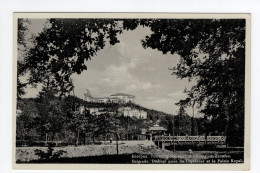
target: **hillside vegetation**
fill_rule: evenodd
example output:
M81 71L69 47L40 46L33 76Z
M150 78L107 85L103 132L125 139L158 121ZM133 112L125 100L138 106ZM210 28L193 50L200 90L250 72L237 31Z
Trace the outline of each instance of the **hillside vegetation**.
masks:
M177 115L171 115L157 110L149 109L133 103L122 104L110 103L90 103L73 96L58 98L51 95L51 93L45 93L37 98L26 98L18 100L17 109L17 129L16 133L17 145L36 145L35 141L41 141L39 145L44 145L44 143L52 141L60 141L60 145L74 144L75 145L94 143L98 141L105 141L110 139L129 140L134 140L139 139L142 130L146 130L157 123L167 129L166 133L172 135L173 128L174 126L175 135L204 135L207 131L210 132L210 128L206 127L207 123L203 118L192 118L184 112L181 112ZM147 112L147 119L141 119L126 117L116 114L118 108L127 106L135 109L142 110ZM103 108L109 112L99 115L91 115L88 110L80 114L79 107L82 106L89 108L98 107ZM145 135L141 138L144 139ZM116 112L113 114L110 112Z

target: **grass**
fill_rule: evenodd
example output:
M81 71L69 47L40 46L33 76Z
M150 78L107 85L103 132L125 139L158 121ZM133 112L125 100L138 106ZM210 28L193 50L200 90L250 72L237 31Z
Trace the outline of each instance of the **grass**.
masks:
M169 150L163 150L159 148L151 141L126 141L122 142L119 142L119 155L116 155L116 147L115 143L109 144L80 146L54 147L54 153L60 150L66 151L66 153L59 158L42 160L35 154L35 150L47 151L47 147L20 147L16 148L16 159L17 163L132 163L132 155L145 155L149 158L148 163L154 158L176 161L179 163L183 160L183 163L192 163L192 160L199 159L204 162L208 159L216 159L220 158L229 159L243 159L243 151L187 151L189 150L182 151L178 151L174 152Z

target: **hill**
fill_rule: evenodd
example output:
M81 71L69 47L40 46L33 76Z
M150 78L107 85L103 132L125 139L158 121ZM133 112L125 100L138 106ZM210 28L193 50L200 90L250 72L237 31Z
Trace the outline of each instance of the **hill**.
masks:
M104 108L108 108L113 111L117 111L115 110L121 107L129 107L135 109L142 110L146 112L147 112L148 119L146 120L152 120L154 124L155 123L159 120L160 123L160 120L165 118L166 117L173 117L173 115L172 114L168 114L164 112L152 109L146 108L140 105L133 103L118 104L119 103L93 103L84 101L84 100L77 97L70 96L74 101L80 103L80 104L90 108L97 108L99 107Z
M67 96L60 100L65 105L69 106L72 111L76 111L79 110L79 106L84 106L87 108L107 108L110 112L115 112L121 107L129 107L135 109L141 110L147 112L147 119L140 119L132 118L128 119L127 117L120 117L120 123L123 128L127 129L131 126L134 129L139 133L141 129L148 128L154 124L158 124L162 126L168 130L168 133L172 133L173 125L176 134L181 135L192 134L191 130L196 124L200 124L203 120L199 118L192 118L187 115L173 115L160 111L143 107L143 106L133 103L120 104L114 103L92 103L84 101L84 100L74 96ZM24 98L19 100L17 105L19 110L21 109L33 115L37 114L35 109L36 105L38 105L43 103L37 103L37 98ZM202 133L203 129L197 129L195 134L199 134ZM74 118L68 116L69 120Z

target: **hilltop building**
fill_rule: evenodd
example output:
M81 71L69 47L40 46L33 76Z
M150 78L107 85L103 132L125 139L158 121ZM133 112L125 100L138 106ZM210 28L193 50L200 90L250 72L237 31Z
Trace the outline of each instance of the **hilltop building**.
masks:
M123 115L125 117L135 118L140 119L147 119L147 112L142 110L134 109L136 108L124 107L120 107L119 109L118 107L118 112L119 116ZM106 113L112 114L116 113L110 111L106 108L100 107L89 107L87 108L83 106L80 106L78 111L82 114L84 111L88 111L90 114L94 115L98 115Z
M78 111L82 114L86 111L91 114L94 115L99 115L107 113L109 114L113 114L114 112L109 111L107 108L99 107L88 107L80 106Z
M140 119L147 119L147 112L142 110L135 109L130 107L122 107L118 109L118 112L124 116L125 117L129 117L133 118L134 117Z
M108 97L96 98L92 96L91 95L89 90L87 88L83 99L83 100L93 103L122 103L120 104L129 103L135 103L135 97L136 96L123 93L118 93L111 95ZM128 107L119 107L118 110L119 115L123 115L125 117L129 117L133 118L134 117L138 119L147 119L147 112L145 111L134 108ZM90 113L91 114L99 115L108 111L104 108L92 108L88 107L90 108L86 108ZM85 110L82 106L80 112L82 112ZM111 113L112 115L112 112L108 112Z
M114 94L110 96L110 99L120 99L124 101L126 103L130 103L128 102L133 103L135 103L135 96L127 94L121 93L116 93L118 94Z
M95 98L92 96L91 95L89 90L87 89L86 88L86 93L84 93L84 97L83 99L88 102L97 103L135 103L135 96L127 94L121 93L114 94L109 96L110 97Z

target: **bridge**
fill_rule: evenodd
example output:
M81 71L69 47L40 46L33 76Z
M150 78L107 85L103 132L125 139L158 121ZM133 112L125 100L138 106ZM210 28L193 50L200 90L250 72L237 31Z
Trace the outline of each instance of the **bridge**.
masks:
M203 145L207 144L216 145L225 145L226 143L226 136L206 136L208 137L202 136L153 136L152 139L155 143L156 144L163 149L165 149L165 146L178 145Z

